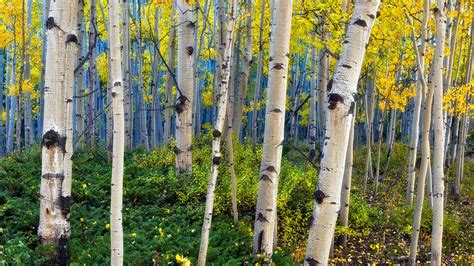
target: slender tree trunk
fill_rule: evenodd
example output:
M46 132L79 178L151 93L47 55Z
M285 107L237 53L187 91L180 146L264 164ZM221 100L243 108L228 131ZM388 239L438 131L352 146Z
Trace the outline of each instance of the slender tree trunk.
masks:
M423 17L421 31L421 36L422 42L419 51L416 45L416 40L414 30L412 30L411 38L413 43L417 61L417 75L418 79L416 84L417 88L417 93L415 101L415 108L413 122L413 128L411 134L410 144L409 145L410 149L408 173L407 192L406 203L410 205L413 204L416 169L416 161L418 148L419 128L419 124L423 96L426 92L425 84L424 65L424 56L426 48L426 42L428 33L427 29L429 18L429 0L424 0L423 5ZM410 19L410 23L413 28L413 24Z
M355 0L354 13L347 30L341 57L336 67L332 89L328 96L328 103L326 111L326 130L323 151L324 156L322 160L318 182L318 188L314 195L314 207L310 225L308 241L304 263L306 265L327 264L340 204L341 190L345 166L345 162L350 134L350 129L355 108L355 101L354 97L357 91L357 85L370 35L380 3L381 1Z
M89 40L89 54L88 85L88 94L87 105L88 109L87 120L87 135L89 144L94 143L95 131L94 119L95 115L95 93L98 88L96 80L96 73L97 69L96 64L96 45L97 35L96 6L96 0L90 0Z
M425 182L430 161L429 132L430 134L430 124L432 105L434 91L433 86L434 86L432 78L428 85L428 91L423 105L422 136L421 149L422 147L421 156L421 162L420 173L418 178L417 191L416 203L411 236L409 259L410 264L414 265L416 262L416 258L420 228L422 211L425 192ZM433 70L441 66L438 58L435 62L439 65L433 66ZM429 75L433 77L433 74Z
M256 85L254 90L253 109L252 113L251 130L252 142L254 151L257 143L257 136L258 132L257 131L258 127L257 122L258 111L257 109L258 103L260 96L260 92L262 88L263 70L264 45L263 40L264 29L265 17L264 18L265 10L266 0L262 0L261 5L260 27L259 40L259 49L257 65L257 70Z
M352 120L352 125L350 131L349 140L345 162L345 166L344 173L342 188L341 199L341 204L340 219L342 227L347 228L349 224L348 225L349 213L349 208L351 188L351 184L353 163L353 150L354 142L355 120L356 115L354 111L354 116ZM347 245L347 235L343 233L342 238L342 244L345 249Z
M374 93L376 73L375 69L370 72L372 72L372 76L369 78L368 91L365 97L366 107L365 105L366 135L366 141L367 153L365 169L364 194L367 190L368 179L374 180L372 161L372 135L373 123L374 105L375 107L374 100Z
M201 239L197 266L204 266L206 263L207 252L209 243L209 236L212 218L214 199L214 194L218 173L218 168L222 157L220 148L222 132L223 132L227 108L229 83L233 45L234 37L234 32L236 16L237 0L230 0L229 5L228 24L226 28L226 32L224 44L224 53L222 54L221 79L219 82L219 98L217 118L213 132L212 153L212 162L211 173L207 191L204 218L201 235Z
M46 54L47 50L46 48L47 44L46 27L46 22L49 16L50 4L50 0L42 0L42 26L41 31L42 43L43 43L42 47L41 62L43 63L41 68L40 89L40 100L39 105L40 109L39 113L38 126L37 135L38 139L41 138L43 125L44 109L44 94L45 72L45 68Z
M76 105L76 113L75 117L76 129L77 136L81 136L84 131L84 99L83 95L85 94L84 85L84 67L79 67L77 74L77 79L76 83L77 93L75 101ZM85 35L84 18L84 0L78 0L78 12L77 16L78 20L77 25L78 53L77 51L78 57L77 63L84 60L83 51L83 43ZM77 146L81 147L83 142L79 141Z
M172 102L173 104L172 93L172 88L174 83L173 78L174 73L168 73L166 82L165 95L164 125L164 144L168 145L170 141L171 134ZM171 70L174 70L175 60L176 40L175 35L176 37L176 28L175 21L176 9L176 5L174 2L172 5L171 20L171 26L168 45L168 64Z
M123 38L122 43L122 53L123 83L124 112L124 116L125 144L125 148L131 148L132 144L132 126L133 122L132 118L131 99L132 94L131 92L130 69L131 64L130 57L130 21L129 4L129 0L122 0L122 34Z
M319 132L319 140L320 152L323 148L326 129L326 110L325 110L327 103L327 90L329 78L328 76L329 70L329 54L323 49L319 50L319 54L318 83L318 110ZM321 24L322 38L323 43L327 41L326 27L324 26L325 22L324 19Z
M442 245L443 225L444 203L444 158L445 126L443 118L443 69L441 65L444 55L445 36L446 30L445 0L438 0L437 5L438 9L435 13L437 34L436 32L436 47L434 70L434 79L433 120L434 142L433 155L433 172L432 176L433 190L433 210L432 231L431 262L434 265L442 265Z
M192 170L192 134L193 130L192 121L192 115L194 95L194 87L193 83L194 69L194 58L193 53L195 48L193 47L195 30L192 7L184 0L177 0L178 24L178 64L177 73L179 90L178 90L175 110L177 115L176 124L176 146L175 148L177 173L187 172Z
M33 134L32 113L31 92L26 91L24 97L24 128L25 146L28 147L32 145L33 141ZM24 70L25 80L29 80L31 77L31 68L30 55L26 53L25 60L25 66ZM32 20L32 0L27 0L27 22L26 24L28 29L31 28ZM32 32L30 29L27 36L27 46L30 46L31 42Z
M253 249L253 253L260 254L271 257L273 253L274 231L276 216L278 184L278 178L280 173L282 152L284 139L286 93L289 63L289 50L291 26L292 6L293 1L275 0L271 12L272 16L270 48L270 57L272 59L269 65L269 90L267 96L267 102L265 118L265 129L262 159L260 170L259 185L256 210L256 216L254 230Z
M71 179L67 170L72 152L72 142L66 138L72 137L72 132L69 128L72 118L67 116L71 114L72 104L71 99L74 80L74 63L77 39L75 34L77 22L77 1L51 1L49 17L47 21L47 53L45 71L45 103L42 144L42 174L40 192L40 220L38 230L38 235L41 243L55 247L50 259L53 264L66 265L68 260L68 242L70 235L69 215L71 200Z
M240 87L239 94L236 100L233 117L233 131L235 132L238 139L241 139L240 134L241 134L242 118L244 105L248 90L248 85L251 65L253 61L252 49L253 37L253 32L252 27L253 19L254 1L250 0L246 0L246 12L248 13L246 23L245 45L244 50L244 60L242 68L240 83Z
M112 100L113 124L113 140L112 163L111 200L110 218L111 232L111 265L123 265L123 255L124 257L122 218L123 176L124 153L125 143L125 131L123 86L122 85L123 79L121 53L120 26L119 0L109 0L109 28L110 32L109 36L111 67L110 69L111 77L110 83ZM124 1L123 5L127 4Z
M311 60L312 64L311 75L311 86L310 91L311 95L310 106L310 110L309 133L309 143L310 147L309 154L309 158L311 161L314 160L316 152L317 129L316 124L317 112L316 107L317 109L317 103L316 99L317 95L317 72L316 70L318 62L317 61L316 47L314 45L312 48L312 56ZM313 40L315 34L313 32Z

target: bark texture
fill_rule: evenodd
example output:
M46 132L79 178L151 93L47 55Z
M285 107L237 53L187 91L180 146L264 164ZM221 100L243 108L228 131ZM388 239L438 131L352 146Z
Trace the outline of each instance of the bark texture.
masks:
M289 61L289 50L291 26L292 6L293 1L281 0L275 0L273 4L271 12L272 16L270 48L269 77L269 87L265 117L265 128L262 159L260 171L255 223L254 228L253 253L269 256L273 255L274 234L274 230L276 218L276 208L278 183L278 179L280 172L282 151L284 139L286 94L287 88Z
M40 220L38 230L38 234L41 244L52 245L54 249L50 259L52 264L66 265L68 260L68 243L70 235L70 227L69 218L71 199L71 177L67 170L72 152L71 142L67 138L72 136L72 131L68 130L68 124L72 121L71 112L66 109L72 109L72 91L74 79L74 63L77 39L76 32L78 1L51 1L49 16L47 20L47 51L45 71L44 114L42 143L42 174L40 192Z
M327 264L337 218L340 207L341 190L345 166L345 162L350 133L350 129L355 108L355 99L358 81L361 70L366 48L379 6L381 1L356 0L353 15L347 30L340 59L336 67L332 89L328 96L326 114L326 130L323 148L323 152L317 190L314 195L314 207L310 225L309 235L304 264L308 265Z
M176 157L176 167L178 173L188 172L192 170L192 148L193 118L194 86L194 45L195 23L193 19L193 7L185 0L177 0L178 26L177 32L178 38L178 62L177 73L178 89L175 109L176 111L176 145L175 149Z

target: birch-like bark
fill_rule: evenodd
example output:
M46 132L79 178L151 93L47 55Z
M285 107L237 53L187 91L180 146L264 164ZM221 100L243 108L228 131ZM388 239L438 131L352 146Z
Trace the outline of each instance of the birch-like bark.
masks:
M246 23L245 45L244 48L244 60L241 73L240 80L240 87L239 94L236 100L233 117L233 130L236 134L237 138L240 139L242 120L243 110L245 103L246 96L248 91L248 85L251 65L253 61L252 51L253 35L253 30L252 30L254 3L252 0L246 0L246 12L248 13Z
M367 190L368 180L373 180L374 176L373 174L372 159L372 140L373 118L374 110L375 106L374 101L375 97L374 94L376 71L374 68L371 72L371 77L369 77L368 84L367 93L365 96L365 110L366 132L366 143L367 153L365 169L364 190L364 194Z
M269 78L269 89L267 97L267 102L265 118L265 128L262 159L260 170L259 184L256 211L256 216L254 228L253 249L253 253L269 256L273 255L274 231L276 217L278 181L281 165L281 159L284 139L286 95L289 63L289 50L291 26L292 6L293 1L281 0L275 0L272 6L271 15L272 13L271 26Z
M444 165L445 133L445 126L443 117L443 74L442 61L444 57L444 51L446 28L445 0L437 0L437 6L438 10L435 12L436 24L436 43L434 71L434 81L433 118L434 143L433 152L432 177L433 191L432 195L433 199L432 241L431 248L431 263L438 266L442 265L442 243L443 227L444 205ZM451 76L448 72L448 77L451 78Z
M380 3L380 1L356 0L354 4L354 12L347 30L340 59L336 67L332 89L328 96L328 103L326 111L326 126L325 139L323 147L323 155L318 182L318 188L314 195L314 207L310 227L304 265L327 264L337 218L340 206L341 189L345 167L345 163L352 119L355 111L355 95L357 91L357 85L370 35Z
M178 85L179 89L177 95L175 111L177 115L176 120L176 144L175 148L177 173L187 172L192 170L192 142L193 122L192 115L194 96L194 58L193 54L195 48L193 47L195 30L195 23L193 19L193 9L186 0L177 0L178 24L178 28L177 32L178 38L178 64L177 71Z
M353 163L353 150L354 142L355 120L356 114L354 110L354 116L352 120L352 123L350 131L347 153L345 161L345 165L341 197L341 204L340 219L342 227L347 228L349 224L348 225L349 215L349 208L351 188L351 184ZM344 248L347 246L347 236L345 233L342 237L342 244Z
M172 75L175 75L172 73L168 73L166 82L165 93L165 99L164 122L164 127L163 140L165 145L169 145L171 134L172 105L173 101L172 96L172 89L174 82ZM171 25L168 46L168 64L171 70L174 70L175 61L176 39L175 17L176 13L176 5L173 1L172 7L171 18Z
M221 162L222 158L220 146L221 144L221 138L225 123L228 100L228 93L232 54L234 38L234 32L236 16L237 0L229 0L229 6L228 21L224 43L224 53L222 54L221 79L219 82L219 97L217 119L214 126L212 148L212 163L209 183L207 191L204 218L201 234L201 239L197 265L202 266L206 265L206 260L209 242L209 235L211 226L214 201L214 194L218 173L218 168Z
M427 33L427 29L429 17L429 0L424 0L423 5L423 17L421 31L421 45L418 52L417 42L414 33L413 24L408 16L412 29L411 39L414 48L417 60L417 75L418 79L416 84L417 88L417 92L415 100L415 108L413 116L413 129L412 129L409 147L410 151L408 173L407 192L406 203L410 205L413 204L416 169L416 164L419 136L419 124L423 94L426 93L424 86L425 82L424 67L424 56L426 48Z
M262 88L263 70L263 59L264 55L263 38L264 30L265 16L264 18L265 10L266 0L262 0L260 12L260 19L259 46L259 50L257 64L257 68L256 85L254 91L253 107L251 125L250 124L253 148L255 149L257 142L257 136L258 132L257 131L258 127L257 122L258 111L257 109L258 103L260 96L260 92Z
M71 200L71 179L66 172L67 162L72 154L72 141L67 139L73 132L66 128L72 119L67 116L72 113L66 109L72 109L72 103L68 97L71 97L74 81L74 63L77 39L76 33L77 15L77 1L66 1L51 1L49 16L47 20L47 53L45 71L45 90L44 99L45 103L42 144L42 174L40 192L40 218L38 230L38 235L41 243L54 246L54 251L51 256L51 263L65 265L68 260L68 242L70 235L70 229L69 216Z
M425 182L430 161L429 133L430 133L432 105L434 91L433 86L433 80L430 80L428 84L428 91L423 104L422 136L421 149L421 164L417 187L417 191L416 204L413 222L409 254L409 263L413 265L416 264L416 258L420 228L422 211L425 192ZM442 63L437 61L436 59L437 64ZM435 66L433 66L434 70Z
M124 101L122 83L123 79L121 53L120 26L119 0L109 0L109 23L110 37L109 42L110 46L110 75L111 79L110 81L112 101L113 125L112 168L111 193L110 225L111 235L111 265L123 265L123 258L124 252L122 220L123 174L125 139Z
M318 118L317 120L319 125L318 128L319 130L318 135L320 152L323 150L324 140L324 136L326 129L326 110L325 110L327 103L327 90L329 78L328 76L329 70L329 55L324 49L319 50L319 54L318 81ZM323 20L321 24L322 38L323 43L327 41L327 37L326 28L324 25L325 21Z
M83 95L85 94L84 85L84 68L80 67L77 71L76 82L76 86L77 92L75 102L76 106L75 121L76 125L75 128L77 136L81 136L84 131L84 99ZM78 53L78 58L77 62L81 62L84 60L83 51L83 45L85 33L84 20L84 0L79 0L78 3L77 25ZM77 146L81 147L83 142L79 141Z
M131 66L130 53L130 23L129 4L129 0L122 0L122 38L123 36L122 45L122 61L123 87L124 109L124 116L125 144L125 148L131 148L132 144L132 125L133 121L132 117L131 100L132 95L131 91L130 70Z

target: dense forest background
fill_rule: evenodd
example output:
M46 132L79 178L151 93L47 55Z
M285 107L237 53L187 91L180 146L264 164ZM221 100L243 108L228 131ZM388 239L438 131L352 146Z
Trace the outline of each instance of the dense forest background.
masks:
M85 264L190 265L293 264L361 263L473 263L474 134L472 129L474 29L473 2L466 0L390 0L386 1L348 0L307 1L303 0L70 0L0 0L0 264Z

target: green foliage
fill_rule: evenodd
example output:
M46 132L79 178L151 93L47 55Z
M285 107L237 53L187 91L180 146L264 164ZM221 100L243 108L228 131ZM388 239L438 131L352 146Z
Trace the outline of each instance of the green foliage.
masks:
M175 158L171 147L162 147L150 152L135 150L126 153L125 160L123 223L124 227L125 263L134 265L165 264L178 264L178 257L189 259L192 265L197 260L205 198L211 163L211 137L208 133L195 142L193 173L177 177L175 171ZM404 161L406 147L396 143L390 162L389 169L381 183L380 192L377 198L362 192L364 162L363 149L356 150L354 174L349 216L349 228L336 227L336 236L348 235L349 248L344 252L336 246L334 263L349 258L354 262L393 262L398 257L406 255L412 223L413 207L404 205L405 184L400 176L406 170L399 166ZM37 147L0 160L0 265L32 263L45 264L49 248L38 245L36 233L38 222L40 170L40 151ZM259 171L262 149L257 146L255 152L250 144L241 144L234 140L234 159L237 183L239 222L234 224L231 211L231 183L226 150L217 183L215 204L208 259L216 265L262 264L264 258L251 255L253 232L254 210L257 196ZM110 255L109 218L111 168L105 149L89 147L75 152L73 170L73 203L71 213L72 233L70 243L71 265L108 264ZM317 166L307 162L307 145L285 145L279 184L278 211L278 247L273 257L274 265L289 265L301 262L305 249L309 219L312 213L313 195L317 182ZM444 239L445 253L459 261L469 252L464 250L466 239L461 237L462 232L469 232L468 214L462 204L449 203L446 209ZM420 240L423 255L428 253L431 227L431 211L426 199L423 215ZM466 171L472 171L473 163L466 161ZM471 178L467 178L464 187L473 182ZM382 158L382 165L387 161Z

